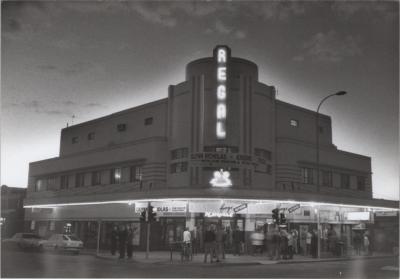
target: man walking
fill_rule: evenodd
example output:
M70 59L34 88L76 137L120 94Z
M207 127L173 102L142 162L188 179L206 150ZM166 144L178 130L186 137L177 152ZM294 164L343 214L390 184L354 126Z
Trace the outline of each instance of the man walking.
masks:
M233 255L237 255L240 256L241 242L241 233L238 226L235 226L237 227L233 230L232 237L234 247L234 251Z
M226 237L224 228L219 224L217 229L216 238L217 257L217 261L218 263L221 256L223 260L224 258L225 260L225 254L224 247L225 239Z

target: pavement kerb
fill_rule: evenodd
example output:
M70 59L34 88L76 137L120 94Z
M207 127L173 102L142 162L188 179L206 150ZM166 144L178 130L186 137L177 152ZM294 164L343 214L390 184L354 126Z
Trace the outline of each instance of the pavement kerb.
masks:
M311 263L322 262L345 261L351 261L361 259L370 259L385 258L398 257L398 255L383 255L379 256L367 256L355 258L356 257L334 258L319 259L305 260L294 260L264 261L259 261L237 262L223 262L215 263L191 262L182 262L178 260L171 262L169 260L151 259L144 259L136 260L135 258L128 260L122 261L129 263L129 262L136 263L150 264L165 265L198 265L207 267L220 266L228 266L232 265L236 266L255 265L281 264ZM109 257L110 256L104 256L100 254L94 254L95 257L107 260L110 260L118 262L118 259Z
M316 259L308 260L288 260L284 261L284 260L277 261L276 265L277 264L285 264L304 263L311 263L322 262L341 261L350 261L362 259L370 259L387 258L398 257L398 255L382 255L378 256L371 256L357 257L353 257L333 258Z

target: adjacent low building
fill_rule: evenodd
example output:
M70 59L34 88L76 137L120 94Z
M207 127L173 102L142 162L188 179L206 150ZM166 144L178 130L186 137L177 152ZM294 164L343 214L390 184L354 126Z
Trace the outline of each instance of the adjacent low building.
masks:
M1 218L0 222L1 230L1 235L3 239L11 237L18 232L23 232L24 228L24 213L23 202L26 196L27 188L10 187L2 184L1 189Z
M372 199L371 158L338 149L332 141L331 117L320 114L318 127L316 127L316 112L276 99L276 89L259 81L257 65L250 61L232 56L228 46L216 46L212 56L192 61L186 67L186 77L183 82L169 86L167 98L62 129L59 157L30 163L27 197L25 201L27 228L42 235L60 231L73 232L83 239L87 247L108 247L111 228L117 224L125 224L136 228L135 242L140 248L145 246L145 228L139 220L140 213L150 203L156 208L158 221L151 224L151 249L167 249L171 243L181 240L183 228L196 229L202 246L202 235L206 226L221 221L228 234L227 249L230 249L232 229L238 227L247 235L258 228L268 230L273 221L271 214L275 207L285 214L290 229L298 229L302 240L307 231L320 225L321 232L332 231L345 242L346 247L351 247L354 229L373 227L375 212L398 212L398 202ZM320 164L316 165L316 133L319 133ZM317 182L317 167L321 173Z

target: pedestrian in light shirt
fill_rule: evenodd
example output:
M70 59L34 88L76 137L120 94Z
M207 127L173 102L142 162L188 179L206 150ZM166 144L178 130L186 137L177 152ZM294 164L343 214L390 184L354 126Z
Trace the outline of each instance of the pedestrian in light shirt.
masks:
M191 234L188 227L186 227L184 232L183 233L183 247L184 255L186 260L189 260L189 256L191 255Z

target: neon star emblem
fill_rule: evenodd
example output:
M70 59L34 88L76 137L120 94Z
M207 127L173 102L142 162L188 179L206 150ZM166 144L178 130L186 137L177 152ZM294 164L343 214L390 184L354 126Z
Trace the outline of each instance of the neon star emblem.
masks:
M232 186L232 182L230 178L230 173L227 171L223 171L223 169L218 170L220 171L215 171L214 173L214 177L210 180L210 184L214 187L227 187Z

